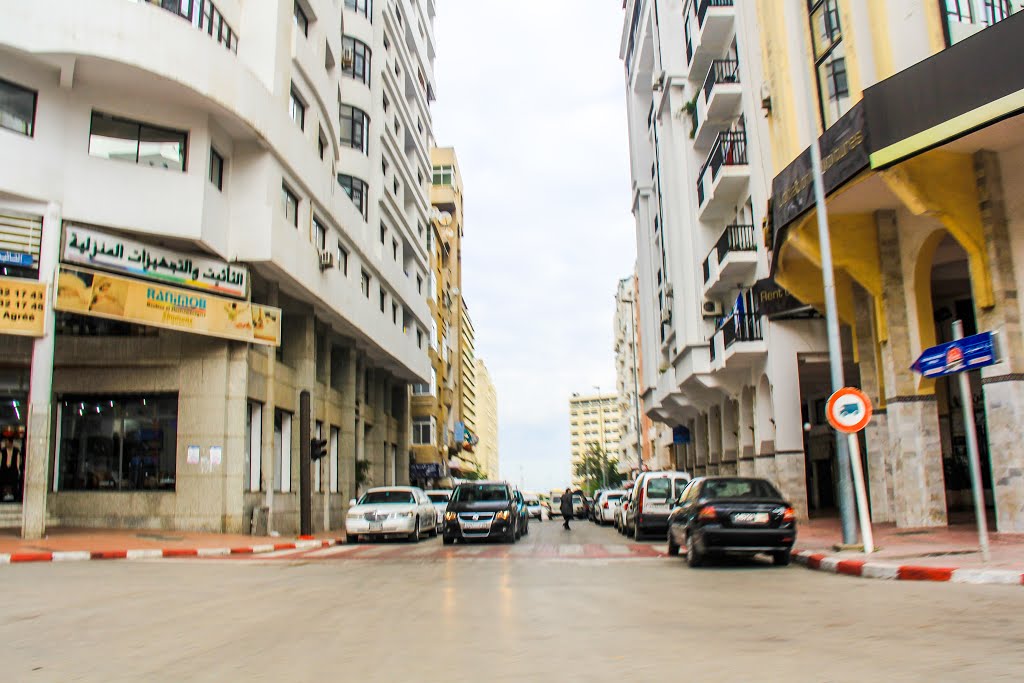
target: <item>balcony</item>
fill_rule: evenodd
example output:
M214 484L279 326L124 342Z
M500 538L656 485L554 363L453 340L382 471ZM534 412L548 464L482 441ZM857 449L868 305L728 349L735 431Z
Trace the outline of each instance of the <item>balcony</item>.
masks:
M727 227L703 263L704 285L705 298L711 298L722 295L729 291L750 285L755 276L758 262L756 233L753 224L732 224Z
M697 97L695 113L696 121L694 128L694 144L697 149L708 149L713 143L717 134L728 128L740 113L742 92L737 59L713 60L709 69L702 88Z
M708 70L712 60L725 53L729 46L733 35L735 18L734 0L695 0L690 4L692 11L687 23L686 49L690 75L702 74Z
M713 372L722 370L726 368L743 370L752 366L754 362L764 357L767 352L767 346L763 336L761 314L735 312L723 321L711 339L711 368Z
M697 181L698 217L704 221L723 218L734 209L749 182L750 172L748 160L745 130L741 129L722 131L718 134L707 159L702 168Z
M237 54L238 44L238 36L226 21L214 3L210 0L137 0L147 4L151 4L174 14L184 19L200 30L208 34L211 38L231 51Z

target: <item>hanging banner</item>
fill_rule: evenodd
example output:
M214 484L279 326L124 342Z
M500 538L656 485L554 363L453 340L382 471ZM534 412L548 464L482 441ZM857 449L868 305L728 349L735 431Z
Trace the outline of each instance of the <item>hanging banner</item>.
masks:
M65 228L61 262L108 270L192 289L246 299L249 294L249 270L244 266L196 255L187 254L104 233L91 228L68 224Z
M40 337L44 336L44 327L46 312L47 287L45 283L18 278L0 277L0 334Z
M58 279L57 310L266 345L280 346L281 312L278 308L201 293L74 267L61 266Z

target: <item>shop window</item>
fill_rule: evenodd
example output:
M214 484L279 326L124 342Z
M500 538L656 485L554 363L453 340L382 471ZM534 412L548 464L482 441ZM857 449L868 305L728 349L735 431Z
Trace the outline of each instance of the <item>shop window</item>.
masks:
M60 438L57 456L58 490L141 491L175 490L176 464L178 395L128 396L66 396L61 400Z
M27 384L27 379L18 378L6 387L0 399L0 502L18 502L22 500L25 456L26 456L25 442L27 415L27 386L17 386ZM9 380L5 375L0 381Z
M275 409L274 428L274 490L278 492L289 492L291 488L291 475L292 441L291 435L292 423L292 414L279 409Z
M262 474L261 470L262 450L262 424L263 406L260 402L248 401L246 411L246 442L245 449L244 486L246 491L257 492L262 490Z

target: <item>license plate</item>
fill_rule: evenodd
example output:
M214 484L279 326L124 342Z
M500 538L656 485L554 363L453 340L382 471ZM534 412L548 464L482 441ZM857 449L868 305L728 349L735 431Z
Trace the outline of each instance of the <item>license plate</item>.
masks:
M370 531L378 531L383 529L383 521L369 521L368 527Z
M757 513L735 513L732 517L733 522L745 524L767 524L769 520L769 514L765 512L759 512Z
M463 527L467 530L485 530L489 529L490 525L490 521L485 521L481 522L465 522Z

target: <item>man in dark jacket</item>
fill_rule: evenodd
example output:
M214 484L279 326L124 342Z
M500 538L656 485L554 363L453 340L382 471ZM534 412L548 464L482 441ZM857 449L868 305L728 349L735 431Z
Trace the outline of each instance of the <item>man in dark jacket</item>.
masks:
M573 503L572 499L573 495L571 488L567 488L561 497L560 506L560 511L563 518L563 528L567 530L570 529L569 523L573 515Z

